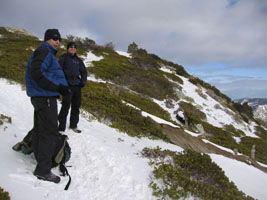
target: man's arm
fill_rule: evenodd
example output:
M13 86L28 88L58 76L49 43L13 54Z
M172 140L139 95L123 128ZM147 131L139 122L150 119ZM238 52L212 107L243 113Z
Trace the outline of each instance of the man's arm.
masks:
M58 60L58 62L60 65L62 69L63 69L65 58L65 54L64 54L60 56Z
M59 87L45 77L42 73L42 66L49 52L44 48L38 48L35 52L32 60L31 67L31 79L35 81L39 86L47 90L54 91L56 91L58 88Z
M80 62L80 72L81 76L82 86L85 86L87 81L87 71L83 61L81 59Z

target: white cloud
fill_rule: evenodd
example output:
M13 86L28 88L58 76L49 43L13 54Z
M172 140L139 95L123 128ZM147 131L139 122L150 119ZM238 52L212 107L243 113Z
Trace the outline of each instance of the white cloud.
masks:
M0 22L1 26L10 26L16 28L22 28L42 38L44 33L47 28L58 28L63 36L71 34L78 36L91 38L100 44L104 44L108 42L112 42L117 50L127 50L128 45L134 41L142 48L147 49L149 53L154 53L165 59L187 66L191 65L198 66L213 63L225 62L230 68L239 68L244 67L253 69L255 67L259 68L267 66L267 0L216 0L178 0L137 0L133 1L115 0L86 0L66 1L60 0L56 1L48 0L47 1L15 0L11 1L2 1L0 8Z

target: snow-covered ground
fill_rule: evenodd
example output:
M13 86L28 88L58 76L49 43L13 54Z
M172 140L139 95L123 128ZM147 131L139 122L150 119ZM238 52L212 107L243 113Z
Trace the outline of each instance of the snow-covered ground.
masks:
M258 136L254 134L254 128L256 125L256 123L252 122L248 124L244 122L237 122L234 112L213 98L208 94L207 89L200 87L202 86L197 86L193 84L186 78L182 76L178 76L175 72L175 70L170 67L162 66L161 70L168 73L174 74L183 80L182 89L182 95L185 97L180 97L182 101L186 101L198 107L201 111L205 113L207 117L207 122L217 127L222 127L225 125L233 125L237 129L242 130L246 136L254 137L258 138ZM160 105L163 109L168 111L175 122L176 118L176 114L174 113L179 107L178 102L176 102L173 108L167 108L164 101L153 100L154 102ZM202 95L198 94L202 92ZM192 100L187 100L190 98Z
M32 173L36 164L33 155L26 155L12 150L12 146L22 139L32 127L33 113L33 109L29 99L19 85L10 85L6 80L0 79L0 113L12 118L12 124L6 123L0 127L0 156L1 160L0 165L0 186L9 192L12 200L36 199L40 200L44 199L49 200L61 199L72 200L101 200L105 199L114 200L153 200L152 191L149 186L152 170L146 158L142 158L139 153L144 147L154 147L159 146L164 149L170 149L176 151L182 151L180 147L159 141L155 141L147 139L139 139L130 137L96 121L89 121L81 116L79 127L84 131L80 134L76 134L67 129L66 133L69 137L69 142L72 149L72 156L67 165L70 166L68 169L72 177L72 182L68 191L64 191L64 187L68 180L68 177L62 177L62 181L58 184L38 180ZM267 174L251 166L217 155L211 155L212 159L221 166L231 180L235 182L239 189L256 198L264 200L267 199ZM53 169L54 173L58 173L58 169Z
M101 56L99 56L99 57L94 54L90 51L88 52L86 57L82 57L84 60L85 65L88 67L91 65L92 65L92 61L98 61L104 58Z
M182 151L183 149L177 146L160 141L150 140L146 138L138 139L127 135L96 121L88 121L88 117L80 117L79 128L83 129L81 134L74 133L68 129L65 133L68 135L70 145L72 149L72 156L70 160L67 164L69 172L72 177L72 181L68 191L64 191L64 187L68 181L68 177L62 177L60 183L56 184L39 180L35 177L32 173L35 168L36 162L33 155L26 155L12 150L12 146L23 139L23 138L32 127L33 121L33 108L30 102L30 99L22 89L20 85L10 84L5 79L0 79L0 113L12 118L12 125L6 122L0 126L0 186L10 193L12 200L38 199L55 200L152 200L156 199L152 194L152 190L149 186L151 175L153 170L148 164L148 160L140 156L140 152L145 147L159 147L176 151ZM211 158L224 170L226 174L237 186L237 187L248 195L261 200L267 199L267 174L253 167L237 161L218 155L211 155ZM143 115L148 116L161 123L170 123L144 112L142 112ZM101 59L89 53L86 60L87 64L91 62L95 59ZM58 174L58 169L53 169L54 173ZM97 80L91 77L92 82Z

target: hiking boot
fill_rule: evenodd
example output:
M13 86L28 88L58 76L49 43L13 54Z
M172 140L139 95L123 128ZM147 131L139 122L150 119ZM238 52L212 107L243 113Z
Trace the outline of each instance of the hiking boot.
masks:
M81 133L82 131L76 128L69 128L76 133Z
M33 174L39 179L52 182L57 183L61 182L60 181L60 177L58 176L57 176L51 172L49 172L49 173L45 175L42 175L38 174L35 170Z

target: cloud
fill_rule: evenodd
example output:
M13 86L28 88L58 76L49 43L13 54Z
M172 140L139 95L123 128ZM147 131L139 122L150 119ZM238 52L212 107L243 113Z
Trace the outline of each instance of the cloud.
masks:
M231 62L237 66L253 60L254 63L259 59L264 59L264 62L259 62L260 66L266 62L267 43L267 39L266 35L267 31L266 19L267 15L263 8L266 7L266 2L262 0L244 0L240 1L234 0L223 0L219 1L209 0L182 0L178 1L172 0L163 1L157 0L139 0L133 1L111 0L85 1L79 0L75 1L56 1L48 0L44 2L12 0L1 3L1 24L21 27L26 29L41 36L46 28L51 27L59 27L62 33L69 33L76 34L83 37L87 36L100 42L113 42L120 49L127 49L128 44L134 41L142 47L153 53L157 53L167 58L181 63L187 65L196 65L211 62L222 61Z
M0 26L10 26L16 28L22 28L42 38L46 28L58 28L63 36L70 34L95 40L99 44L104 44L112 41L117 50L127 50L128 45L134 41L142 48L163 58L187 67L194 66L191 70L201 75L212 76L229 75L232 70L238 68L259 69L267 67L267 0L261 0L186 0L137 0L133 1L117 0L78 0L74 1L60 0L56 1L50 0L42 1L22 0L15 0L9 1L3 0L0 6Z

